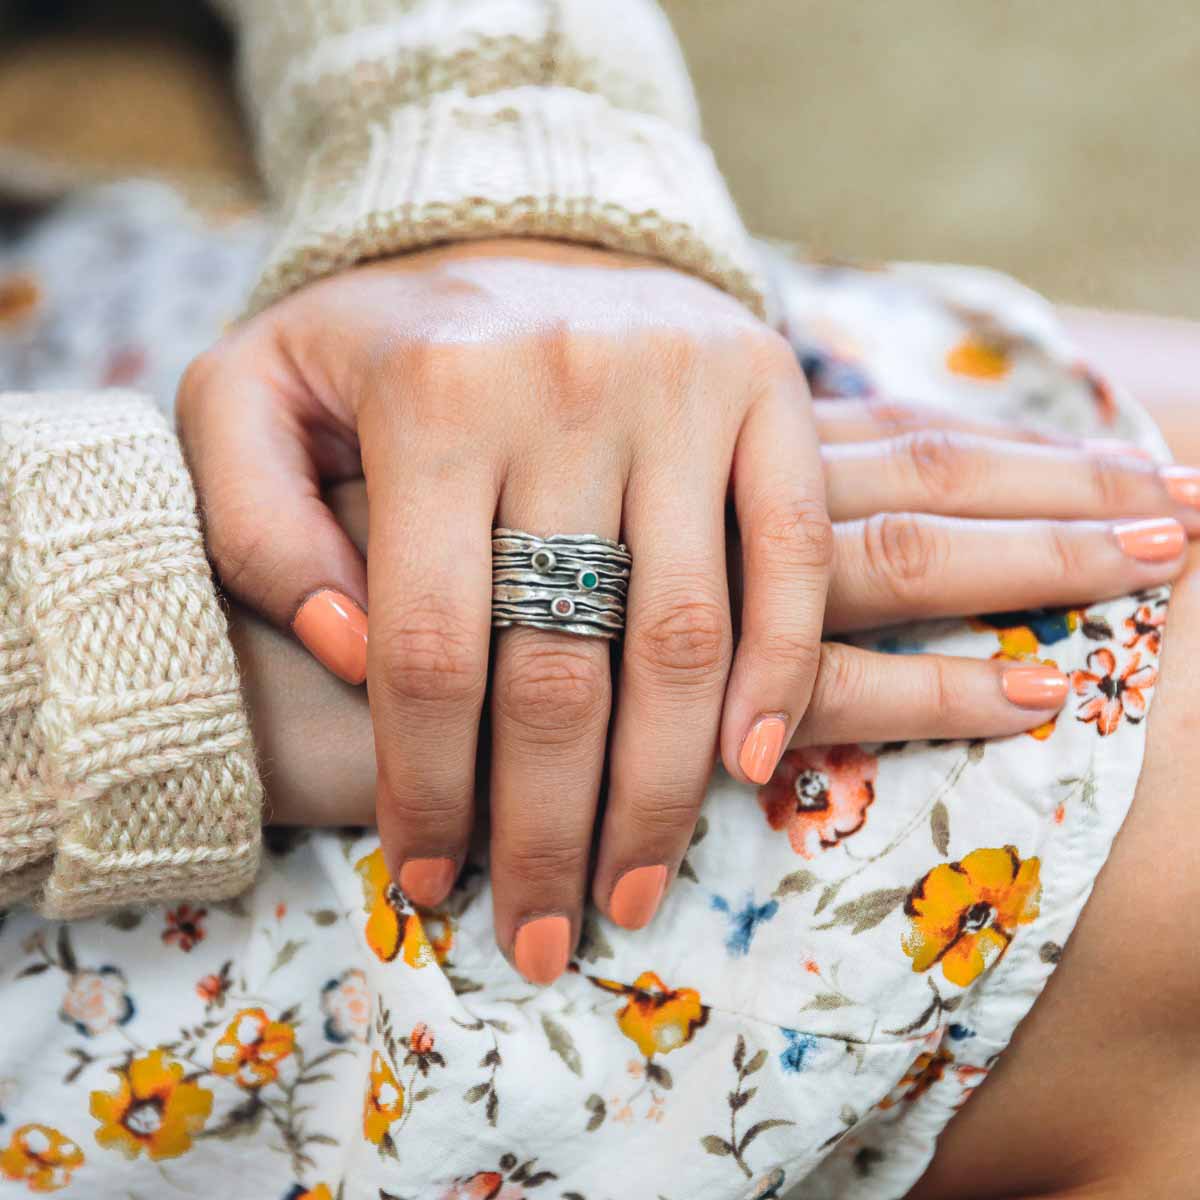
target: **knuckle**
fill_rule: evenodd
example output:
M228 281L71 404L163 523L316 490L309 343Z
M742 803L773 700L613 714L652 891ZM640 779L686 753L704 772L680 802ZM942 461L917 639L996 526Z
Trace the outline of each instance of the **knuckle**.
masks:
M914 513L880 513L863 522L863 546L864 558L873 583L878 583L887 588L901 602L915 601L927 592L930 578L935 574L940 556L938 535Z
M632 834L639 840L655 846L660 846L684 841L694 826L701 806L702 795L681 791L677 783L665 781L660 783L644 783L639 787L637 800L628 813Z
M1088 559L1083 540L1077 536L1069 525L1061 522L1050 522L1047 527L1047 546L1052 570L1059 578L1073 581L1085 579L1094 568L1089 566Z
M789 676L797 679L806 675L810 677L819 669L822 651L819 639L813 633L800 629L787 629L772 621L770 628L763 630L754 638L752 651L753 657L763 663L778 666L786 670Z
M1128 465L1120 463L1113 457L1095 456L1090 463L1091 489L1102 511L1113 512L1132 511L1135 507L1141 479Z
M585 645L577 646L563 639L555 638L553 642L531 639L512 645L502 670L496 673L494 701L497 715L504 722L534 736L539 741L573 741L582 731L600 724L607 712L610 684L607 659Z
M455 704L476 701L482 693L484 682L483 657L466 615L442 598L427 596L398 609L371 631L371 649L383 664L382 685L389 700L401 703Z
M801 374L795 351L786 337L777 331L764 325L756 325L745 330L740 336L744 354L755 376L762 379L772 379Z
M907 434L901 439L903 450L919 483L928 493L941 499L953 499L962 496L975 481L977 464L974 456L964 445L960 438L948 432L936 430L921 430Z
M497 854L502 857L504 865L520 884L533 889L548 888L559 894L567 881L584 877L589 861L589 845L581 840L572 841L559 834L546 834L544 822L537 822L526 832L514 833L503 847L496 847Z
M885 437L901 437L922 423L920 411L913 406L882 399L869 399L864 402L866 415L871 422L881 428Z
M730 619L727 607L694 591L681 598L677 594L667 598L635 624L629 635L627 651L633 658L656 674L669 676L680 682L688 681L709 682L718 677L722 678L729 659L731 638Z
M464 798L447 793L430 793L426 786L415 788L401 788L392 790L387 800L392 827L400 831L407 842L414 845L427 838L436 841L443 841L462 826L470 811L469 804Z
M803 571L828 570L834 560L835 542L833 527L823 504L817 499L799 498L785 504L770 506L756 524L754 534L761 548L766 551L773 566Z
M804 721L818 720L825 724L836 721L843 712L857 704L863 698L865 678L860 657L834 642L821 645L820 655L813 695Z
M251 581L255 575L263 578L264 556L272 547L273 541L264 523L234 511L224 513L221 521L210 521L205 513L205 533L207 538L208 552L223 587L232 593L244 597L252 592Z
M937 655L932 655L926 665L925 692L927 706L934 723L940 727L944 727L959 713L961 705L960 695L946 659Z

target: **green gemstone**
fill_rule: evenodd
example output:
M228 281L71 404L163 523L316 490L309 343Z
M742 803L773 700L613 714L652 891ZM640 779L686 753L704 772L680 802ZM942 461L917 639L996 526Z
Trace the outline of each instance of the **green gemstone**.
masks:
M593 571L588 570L581 572L579 579L580 586L588 590L594 589L599 584L598 575Z

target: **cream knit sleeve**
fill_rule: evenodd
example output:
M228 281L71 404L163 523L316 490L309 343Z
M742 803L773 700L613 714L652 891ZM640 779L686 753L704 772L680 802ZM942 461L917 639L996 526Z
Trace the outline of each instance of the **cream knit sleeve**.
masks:
M590 243L658 258L719 285L761 312L763 299L754 250L708 148L700 137L696 106L681 54L665 16L652 0L218 0L240 27L244 87L254 114L261 166L282 211L282 232L250 305L256 310L307 282L359 261L450 240L506 235L530 235Z
M0 395L0 907L23 899L55 917L78 917L110 907L162 899L227 897L241 891L254 877L259 852L261 795L234 658L203 550L191 483L174 435L148 399L115 393Z

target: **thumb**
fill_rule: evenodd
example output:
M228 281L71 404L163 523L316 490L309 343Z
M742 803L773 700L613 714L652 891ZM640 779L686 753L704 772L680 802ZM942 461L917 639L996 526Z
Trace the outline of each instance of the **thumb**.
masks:
M219 358L203 356L190 367L181 384L177 404L180 433L196 485L210 555L224 588L278 627L291 630L320 662L349 684L365 681L367 637L365 561L321 497L322 469L360 470L353 431L337 426L332 416L300 387L294 395Z

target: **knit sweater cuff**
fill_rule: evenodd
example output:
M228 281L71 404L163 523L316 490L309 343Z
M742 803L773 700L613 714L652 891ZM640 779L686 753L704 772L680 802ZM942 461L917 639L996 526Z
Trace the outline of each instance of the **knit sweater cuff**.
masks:
M33 899L47 916L78 917L119 905L162 899L231 897L247 886L255 874L259 852L261 795L233 654L204 554L192 489L177 440L150 401L128 393L0 395L0 903Z
M453 240L520 235L582 242L652 257L701 277L735 295L761 314L763 303L758 261L708 147L694 134L656 115L618 108L603 96L560 86L523 86L474 96L455 89L371 114L358 122L342 124L313 150L293 178L285 180L283 230L249 306L254 312L308 282L362 261Z

